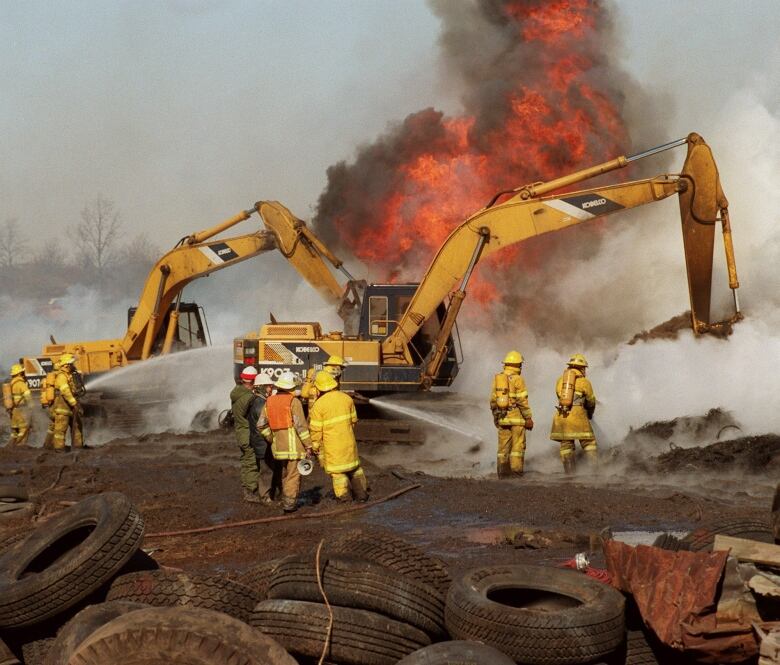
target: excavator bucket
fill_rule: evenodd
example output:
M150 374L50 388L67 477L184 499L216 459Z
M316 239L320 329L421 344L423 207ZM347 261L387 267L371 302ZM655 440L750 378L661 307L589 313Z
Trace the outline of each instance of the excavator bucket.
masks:
M688 153L680 175L687 183L687 187L679 195L683 239L691 307L692 325L696 333L708 332L732 323L740 318L736 293L738 285L728 215L728 202L721 187L718 170L710 148L699 134L692 133L688 137ZM716 225L718 221L722 222L730 286L734 294L735 315L727 321L711 322L711 302L713 261Z

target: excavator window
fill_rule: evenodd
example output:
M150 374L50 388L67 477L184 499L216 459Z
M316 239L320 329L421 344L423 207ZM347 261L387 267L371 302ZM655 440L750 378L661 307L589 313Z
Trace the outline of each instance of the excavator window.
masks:
M370 296L369 301L369 327L371 336L375 336L386 337L388 333L388 298L385 296Z

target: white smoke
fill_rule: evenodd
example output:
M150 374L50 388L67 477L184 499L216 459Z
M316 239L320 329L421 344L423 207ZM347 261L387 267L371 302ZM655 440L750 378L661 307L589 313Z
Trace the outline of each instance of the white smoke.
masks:
M488 418L486 392L505 352L515 347L525 355L524 372L537 427L529 436L528 459L546 470L558 449L548 438L555 402L554 385L571 353L584 352L590 363L589 375L599 401L594 422L603 449L620 445L630 430L651 422L705 414L717 406L731 413L745 434L780 432L780 412L773 405L776 377L775 359L780 358L780 280L776 271L780 256L780 121L755 93L742 90L732 97L701 132L713 149L724 190L729 199L744 319L726 341L685 331L674 340L656 340L627 344L583 343L582 339L599 339L599 335L573 330L567 347L552 346L549 341L520 328L515 333L463 330L465 363L457 382L458 390L469 394L485 413L471 419L489 443L480 454L481 468L488 468L495 454L495 432ZM551 276L573 306L586 308L594 330L604 330L607 339L619 331L624 340L687 309L687 288L677 205L675 199L612 218L598 255L572 265L565 277ZM716 243L716 281L721 285L713 295L720 315L731 301L723 266L722 245ZM456 459L469 444L449 453ZM688 441L699 446L713 441Z

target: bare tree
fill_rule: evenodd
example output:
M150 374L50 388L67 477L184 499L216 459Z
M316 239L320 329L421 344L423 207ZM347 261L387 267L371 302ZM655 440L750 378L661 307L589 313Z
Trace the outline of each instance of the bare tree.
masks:
M121 220L119 212L115 210L115 203L99 194L94 203L86 205L81 212L81 222L76 226L75 231L79 254L93 266L99 275L115 260L114 247L121 230Z
M33 263L38 266L46 266L50 268L61 268L65 266L67 260L67 256L65 252L61 247L59 241L49 237L40 247L35 253L32 259Z
M122 247L121 254L121 262L129 264L136 264L144 266L149 266L153 265L161 253L159 248L150 241L147 233L140 233Z
M4 221L0 228L0 266L11 267L19 263L26 253L28 243L27 239L19 227L17 218L9 218Z

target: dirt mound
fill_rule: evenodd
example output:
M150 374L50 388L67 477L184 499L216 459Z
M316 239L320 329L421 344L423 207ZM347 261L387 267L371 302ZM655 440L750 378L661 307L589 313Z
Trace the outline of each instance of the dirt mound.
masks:
M751 436L718 442L703 447L683 448L675 448L655 458L655 464L659 472L670 472L684 470L737 470L756 473L770 473L776 470L780 472L780 436L772 433L759 436Z
M634 335L628 342L629 345L633 345L640 341L648 341L662 339L672 340L677 339L681 331L691 330L691 312L688 310L648 330L643 331ZM731 335L733 331L733 326L729 323L711 328L707 333L719 338L724 339Z

